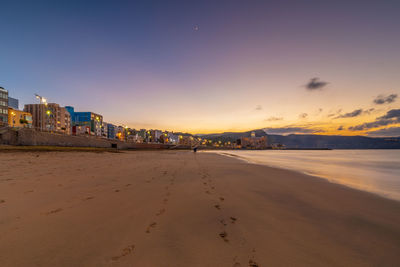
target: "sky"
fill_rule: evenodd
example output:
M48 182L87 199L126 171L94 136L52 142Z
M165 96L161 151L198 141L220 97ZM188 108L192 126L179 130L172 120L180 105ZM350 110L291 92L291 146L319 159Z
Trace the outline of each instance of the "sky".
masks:
M57 1L40 1L1 0L0 47L0 85L9 91L10 96L20 99L20 108L29 103L36 103L35 93L63 106L74 106L76 111L91 111L103 115L104 121L138 129L147 128L198 133L242 131L265 128L268 133L286 134L295 133L383 136L400 136L400 1L270 1L266 0L158 1Z

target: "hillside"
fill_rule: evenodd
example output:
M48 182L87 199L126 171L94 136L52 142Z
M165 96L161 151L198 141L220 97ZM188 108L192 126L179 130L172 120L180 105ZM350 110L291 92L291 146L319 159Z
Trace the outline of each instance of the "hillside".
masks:
M233 142L242 137L249 137L253 131L257 137L267 136L270 144L282 144L289 148L320 148L343 149L400 149L400 137L382 138L376 138L361 136L337 136L317 135L309 134L305 135L297 134L293 134L285 136L283 135L268 135L263 129L244 132L231 132L216 134L201 135L201 137L217 141L221 140L223 142L229 141Z

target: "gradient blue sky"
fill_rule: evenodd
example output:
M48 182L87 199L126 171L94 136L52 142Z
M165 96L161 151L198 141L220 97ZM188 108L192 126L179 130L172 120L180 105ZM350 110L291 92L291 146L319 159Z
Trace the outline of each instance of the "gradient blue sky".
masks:
M35 102L34 93L38 93L57 103L74 106L79 111L92 111L103 115L105 121L126 125L136 128L156 128L197 133L245 130L259 128L297 128L325 134L368 134L368 131L354 131L347 128L375 120L390 110L400 108L398 100L378 106L372 102L378 95L400 94L400 1L165 1L4 1L0 2L1 15L0 32L0 85L9 90L11 96L19 98L22 104ZM329 83L320 90L306 90L305 86L313 76ZM364 110L355 117L338 117L358 109ZM369 131L387 129L387 125ZM399 127L393 122L389 127Z

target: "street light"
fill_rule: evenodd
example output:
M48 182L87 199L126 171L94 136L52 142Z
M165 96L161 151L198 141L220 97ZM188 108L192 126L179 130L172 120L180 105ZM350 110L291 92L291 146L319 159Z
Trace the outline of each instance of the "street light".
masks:
M37 94L35 94L35 96L38 100L39 98L40 104L44 104L47 105L47 99Z

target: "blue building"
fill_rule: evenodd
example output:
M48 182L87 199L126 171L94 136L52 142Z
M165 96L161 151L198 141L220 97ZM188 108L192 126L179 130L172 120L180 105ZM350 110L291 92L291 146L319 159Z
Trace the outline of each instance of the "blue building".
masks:
M19 110L19 100L11 97L8 97L8 107L18 110Z
M91 135L102 136L103 117L101 115L91 112L75 112L74 107L70 106L66 106L67 111L70 113L71 117L72 126L86 126L90 128Z
M115 125L108 123L107 126L107 138L112 139L116 139L118 130L118 127Z

